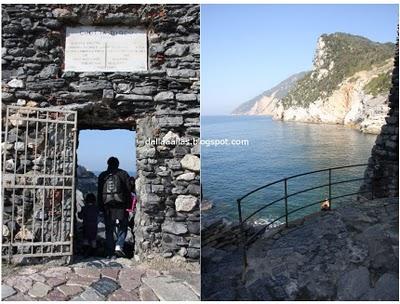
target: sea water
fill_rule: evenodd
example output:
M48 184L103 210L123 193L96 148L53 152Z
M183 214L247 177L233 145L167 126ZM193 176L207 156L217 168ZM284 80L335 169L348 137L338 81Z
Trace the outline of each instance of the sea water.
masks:
M276 121L266 116L201 116L201 135L203 142L201 149L201 175L203 198L212 202L213 208L202 213L203 219L214 219L225 217L237 221L238 214L236 200L251 190L282 178L305 172L340 166L367 163L376 135L364 134L356 130L340 125L312 124ZM248 196L241 202L244 218L263 206L284 196L284 183L279 183ZM288 180L288 194L294 193L300 190L328 183L328 171ZM329 193L328 186L288 198L288 212L328 197ZM283 200L259 212L248 220L257 223L269 222L285 214L285 205ZM364 167L332 171L332 182L363 177ZM334 185L331 189L331 195L336 196L356 192L360 185L361 181ZM211 140L247 140L249 145L211 145ZM318 210L321 206L317 205L292 213L289 220L309 214ZM355 197L348 197L332 201L332 205L347 202Z

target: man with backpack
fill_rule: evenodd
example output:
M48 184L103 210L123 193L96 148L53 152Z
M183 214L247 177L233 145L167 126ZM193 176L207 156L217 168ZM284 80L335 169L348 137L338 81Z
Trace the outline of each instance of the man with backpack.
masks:
M131 195L129 176L127 172L118 168L119 166L119 160L115 157L110 157L107 162L108 166L108 169L100 174L98 180L98 193L99 207L104 213L106 236L106 243L107 257L110 258L115 254L120 257L125 257L123 250L125 239L127 234L128 222L128 212L125 210L130 207ZM114 232L116 229L117 239L114 241Z

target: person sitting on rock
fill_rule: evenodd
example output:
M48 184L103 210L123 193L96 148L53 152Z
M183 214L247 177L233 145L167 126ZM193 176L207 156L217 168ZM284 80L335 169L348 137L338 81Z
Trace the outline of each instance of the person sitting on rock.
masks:
M123 248L127 234L128 224L128 212L125 210L130 207L131 195L129 176L127 172L118 168L119 166L119 160L115 157L110 157L107 162L108 166L108 169L100 174L98 180L98 193L99 207L104 213L106 233L106 243L107 257L112 259L114 253L120 257L125 257L125 253L123 252ZM115 242L114 238L114 231L116 230L117 238Z
M323 203L322 201L321 207L321 211L329 211L330 209L330 202L327 198Z
M92 193L88 193L85 198L85 204L82 209L83 229L84 236L83 245L85 254L89 256L94 254L96 249L96 245L98 222L98 215L99 211L98 207L96 203L96 196Z

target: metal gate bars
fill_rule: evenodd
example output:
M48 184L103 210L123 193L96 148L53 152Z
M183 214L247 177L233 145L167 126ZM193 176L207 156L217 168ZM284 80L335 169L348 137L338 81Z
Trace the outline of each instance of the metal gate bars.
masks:
M35 257L73 255L73 229L75 190L76 138L77 115L75 111L8 106L2 130L2 153L3 160L2 183L2 197L1 201L3 225L2 230L2 255L11 259L12 256Z

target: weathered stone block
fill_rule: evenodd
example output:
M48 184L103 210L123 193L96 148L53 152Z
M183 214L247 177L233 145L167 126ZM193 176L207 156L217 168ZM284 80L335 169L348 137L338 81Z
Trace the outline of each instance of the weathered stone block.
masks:
M187 94L180 93L176 94L176 99L177 101L186 102L193 102L197 101L197 95L195 94Z
M198 200L197 198L191 195L179 195L176 200L175 202L176 210L178 211L182 211L187 212L191 211L196 207Z
M183 168L193 171L198 172L200 171L200 160L197 156L190 154L186 154L183 159L180 161Z
M69 297L69 296L73 296L83 291L83 290L81 287L77 286L72 286L64 285L57 288L57 290L61 292L64 296Z
M368 292L370 288L370 284L369 273L368 269L365 267L360 267L344 274L339 280L338 283L337 300L356 300L361 298L361 296Z
M14 79L10 80L7 84L9 87L14 88L24 88L24 81L19 79Z
M147 101L145 102L151 101L153 100L151 96L142 95L130 94L117 94L115 97L116 100L129 101L134 101L132 102L139 101Z
M136 152L137 154L138 159L150 158L154 157L156 153L156 149L154 147L144 146L142 147L138 147Z
M112 88L111 83L105 80L99 80L95 81L82 81L78 83L73 82L70 85L71 88L77 91L93 91L107 89Z
M105 101L112 101L114 98L114 91L111 89L104 89L103 91L102 100Z
M92 283L90 287L92 288L100 294L105 297L109 296L111 294L116 290L120 288L120 285L115 281L109 278L101 278L101 279L93 283Z
M183 235L187 233L188 232L187 227L186 225L182 223L171 222L167 222L162 225L162 231L168 233L170 233L176 235Z
M172 46L165 51L165 55L171 57L178 57L183 56L188 53L189 47L188 45L178 44L176 44Z
M17 293L16 292L16 291L11 287L7 285L3 284L2 283L1 290L1 294L2 300L3 300Z
M168 69L167 71L167 75L171 77L184 78L191 78L196 77L196 72L195 70L187 69L180 69L182 70L176 69Z
M49 286L41 282L36 282L31 289L30 289L28 293L31 297L38 298L42 298L46 296L47 294L51 289Z
M161 92L157 94L154 98L154 101L159 102L166 101L170 101L174 100L174 94L175 93L167 91L169 92Z
M182 125L183 124L183 120L182 116L167 116L163 117L159 117L157 120L157 124L161 127L178 127Z
M195 174L192 172L188 173L185 173L178 176L177 179L178 180L190 181L194 179L195 178Z

